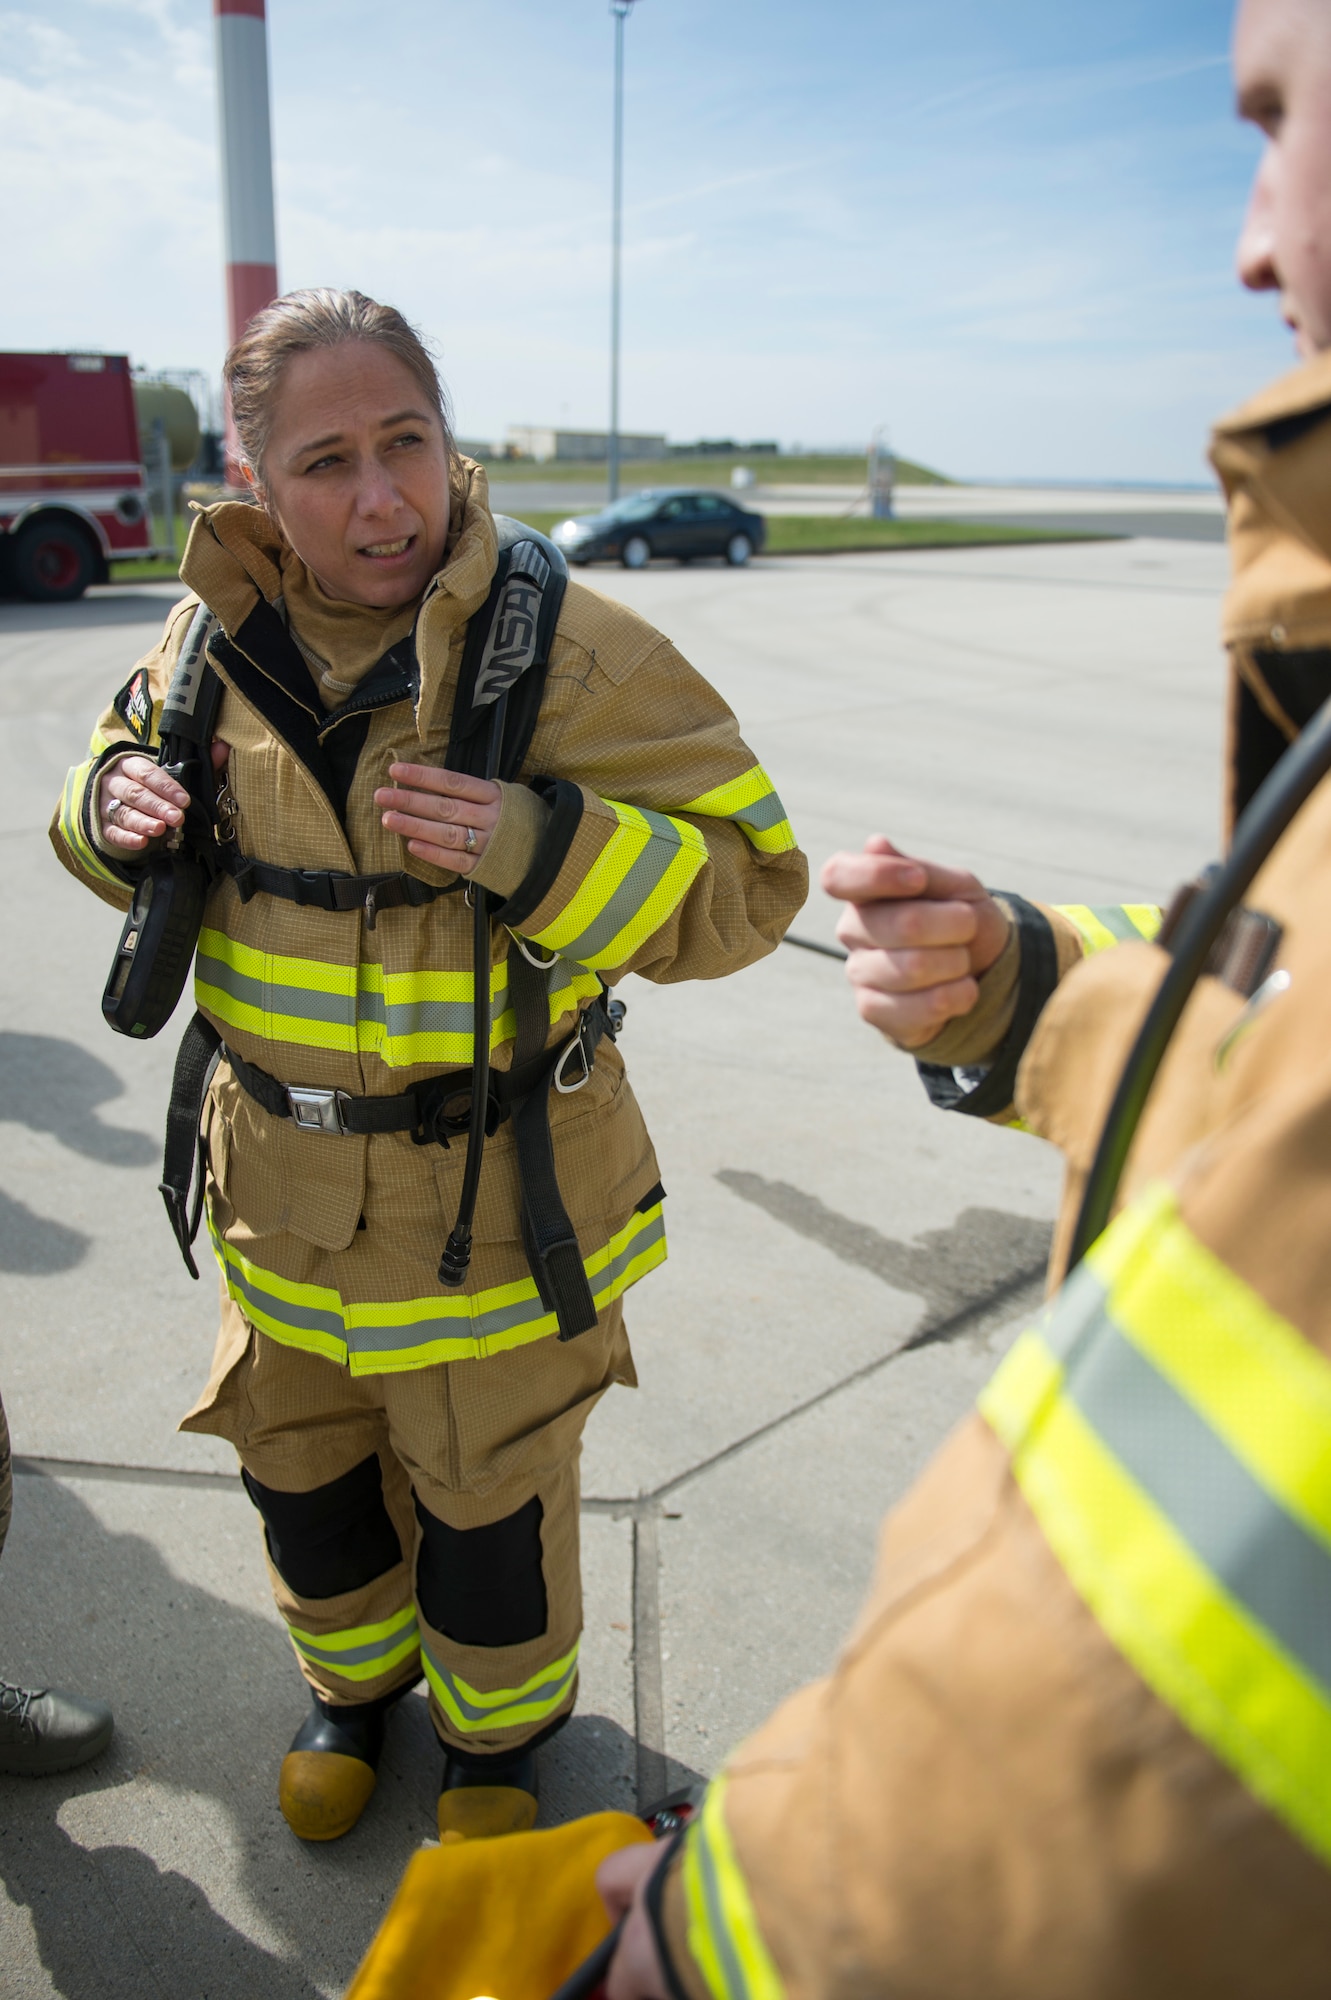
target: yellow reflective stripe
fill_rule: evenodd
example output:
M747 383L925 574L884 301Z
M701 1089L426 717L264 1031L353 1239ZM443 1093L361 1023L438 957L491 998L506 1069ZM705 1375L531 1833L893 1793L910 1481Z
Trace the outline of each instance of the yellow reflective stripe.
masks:
M1103 1242L1096 1262L1101 1276L1112 1284L1114 1319L1289 1514L1331 1546L1331 1486L1325 1456L1331 1432L1331 1369L1318 1351L1196 1239L1179 1218L1173 1191L1162 1185L1151 1189L1133 1217L1137 1231Z
M588 968L609 970L626 962L669 918L708 859L704 835L689 822L608 800L616 816L617 826L563 911L542 930L525 933L536 942Z
M1156 1187L1115 1222L1039 1323L1023 1336L980 1401L982 1412L1012 1453L1014 1473L1056 1557L1113 1643L1191 1730L1312 1849L1331 1861L1331 1638L1325 1608L1331 1600L1331 1365L1186 1229L1171 1189Z
M1163 920L1163 910L1157 905L1125 905L1120 906L1125 916L1141 938L1147 941L1153 941L1158 934Z
M447 1294L390 1302L344 1302L332 1287L291 1282L260 1266L222 1238L209 1217L210 1229L228 1291L251 1323L280 1343L348 1365L352 1376L405 1372L447 1361L488 1358L556 1332L558 1319L544 1307L531 1276L471 1294ZM659 1201L646 1211L635 1211L606 1244L583 1260L595 1303L600 1311L667 1258L663 1205Z
M688 1948L715 2000L784 2000L784 1986L761 1935L744 1876L737 1859L723 1810L728 1779L723 1775L709 1785L700 1817L690 1828L683 1843L682 1884L685 1898Z
M1163 914L1158 906L1133 904L1094 906L1073 904L1054 906L1058 912L1072 922L1079 932L1088 957L1124 941L1139 939L1150 941L1158 934Z
M392 1068L431 1063L464 1065L472 1061L472 972L435 969L395 973L372 961L349 966L262 952L210 927L200 933L195 968L196 1003L227 1025L269 1041L342 1053L372 1053ZM599 992L599 981L589 972L569 966L548 996L551 1024ZM507 966L502 960L491 967L491 1049L514 1037L516 1021L508 1003Z
M783 806L762 765L756 765L745 774L678 806L675 810L734 820L752 844L762 852L776 853L794 850L797 844Z
M279 1342L345 1365L349 1361L342 1302L334 1288L297 1283L259 1266L219 1235L209 1208L209 1230L227 1290L251 1324Z
M85 833L83 818L84 797L93 768L105 742L98 733L94 735L92 755L80 765L69 769L62 794L58 823L59 831L71 853L82 868L98 881L123 891L128 887L125 881L113 871Z
M517 1687L488 1692L476 1689L459 1674L436 1661L424 1642L420 1654L428 1682L453 1725L464 1733L476 1733L544 1721L554 1714L568 1698L577 1673L579 1646L577 1641L564 1657L542 1668Z
M291 1624L287 1628L294 1649L312 1664L351 1681L366 1681L379 1677L418 1652L419 1632L414 1606L409 1604L386 1620L315 1635Z

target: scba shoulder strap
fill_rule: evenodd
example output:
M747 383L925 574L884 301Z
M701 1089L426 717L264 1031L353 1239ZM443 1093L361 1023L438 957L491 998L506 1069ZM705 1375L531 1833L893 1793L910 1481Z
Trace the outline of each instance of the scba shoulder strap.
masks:
M521 522L495 516L501 551L486 603L468 624L445 761L449 768L483 776L491 758L494 717L503 714L496 776L512 783L521 770L540 714L549 656L568 580L567 564L556 546ZM576 1044L585 1081L607 1011L599 1006L594 1023L584 1018L568 1041L547 1055L549 977L514 944L509 953L509 989L517 1018L513 1083L505 1109L513 1114L518 1147L524 1245L543 1304L557 1316L561 1340L594 1327L598 1313L558 1185L549 1125L549 1089ZM199 813L190 830L207 853L203 865L211 876L224 870L237 882L243 901L260 892L328 910L364 910L371 928L380 909L427 902L443 891L406 873L360 877L329 871L283 869L246 858L218 834L209 749L222 683L206 657L213 616L202 606L189 633L163 714L163 742L169 718L179 740L189 739L200 784ZM188 1269L197 1277L192 1248L201 1216L204 1168L201 1126L204 1099L220 1052L220 1036L196 1013L181 1043L173 1086L161 1193ZM488 989L488 950L475 975Z
M496 515L499 557L486 601L469 623L450 728L446 767L478 776L484 774L487 723L497 691L509 693L499 778L513 782L521 770L539 716L550 651L568 579L567 563L555 545L539 532L508 516ZM358 876L337 871L283 868L245 856L233 842L216 838L215 810L193 832L207 849L206 862L213 874L224 872L234 880L244 903L258 893L329 911L364 910L368 927L373 930L380 912L397 907L420 907L461 887L460 882L435 886L405 870ZM221 684L200 643L198 666L185 674L184 688L215 716Z

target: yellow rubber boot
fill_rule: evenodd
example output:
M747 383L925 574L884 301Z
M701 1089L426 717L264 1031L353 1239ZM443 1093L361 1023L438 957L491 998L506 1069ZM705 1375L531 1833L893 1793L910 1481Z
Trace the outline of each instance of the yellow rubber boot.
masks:
M288 1825L299 1838L310 1841L326 1841L341 1838L355 1826L377 1785L376 1769L384 1736L384 1707L380 1704L367 1704L365 1710L321 1704L316 1698L313 1710L300 1729L281 1765L278 1800Z
M296 1836L308 1841L327 1841L342 1837L356 1824L378 1783L375 1770L360 1759L333 1751L289 1751L281 1766L279 1797L282 1813Z
M454 1753L448 1752L438 1804L438 1823L441 1843L495 1837L531 1829L536 1817L538 1804L535 1752L524 1749L511 1757L497 1756L462 1760Z

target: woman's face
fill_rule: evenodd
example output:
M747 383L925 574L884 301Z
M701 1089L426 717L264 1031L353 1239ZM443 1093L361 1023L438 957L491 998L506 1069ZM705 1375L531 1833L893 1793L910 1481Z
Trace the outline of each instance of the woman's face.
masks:
M357 341L298 354L287 364L280 382L259 492L292 546L331 598L385 608L406 604L420 595L442 562L449 521L448 462L442 425L408 368L378 343Z

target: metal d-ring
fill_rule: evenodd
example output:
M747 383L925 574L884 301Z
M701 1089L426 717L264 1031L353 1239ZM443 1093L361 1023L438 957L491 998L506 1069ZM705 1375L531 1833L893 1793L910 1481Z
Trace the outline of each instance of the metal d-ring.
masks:
M557 962L559 954L552 950L548 958L540 958L534 955L526 940L509 928L509 934L524 959L537 970L546 972Z
M587 1083L592 1073L592 1064L584 1044L581 1022L578 1030L561 1055L555 1067L553 1078L556 1091L561 1094L573 1094ZM564 1082L564 1068L570 1056L575 1053L581 1057L582 1073L573 1083Z

